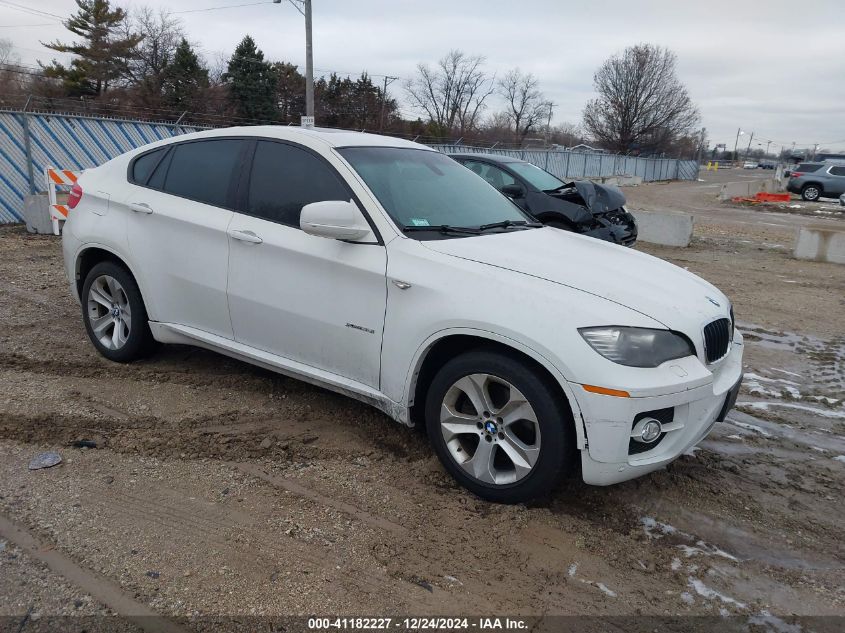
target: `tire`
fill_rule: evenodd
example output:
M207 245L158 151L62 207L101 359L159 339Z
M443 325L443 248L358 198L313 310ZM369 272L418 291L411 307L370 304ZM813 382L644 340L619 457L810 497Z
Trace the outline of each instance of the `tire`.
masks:
M145 357L153 351L156 344L149 327L148 318L141 294L133 277L126 268L114 262L108 261L96 264L88 273L84 281L81 298L83 321L88 335L98 352L109 360L125 363Z
M820 186L815 184L807 184L802 187L801 194L803 200L808 201L816 201L820 198L822 194L822 190Z
M501 503L520 503L548 494L575 464L574 426L569 408L547 378L523 361L493 351L471 351L450 360L436 374L426 396L425 417L430 442L446 470L464 487L483 499ZM478 406L472 404L472 397L481 399ZM490 411L476 409L490 407Z

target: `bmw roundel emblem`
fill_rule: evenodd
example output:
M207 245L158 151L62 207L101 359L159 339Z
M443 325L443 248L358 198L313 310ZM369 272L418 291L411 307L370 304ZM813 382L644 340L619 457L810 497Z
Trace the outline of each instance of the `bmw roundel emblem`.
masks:
M720 303L716 300L711 297L707 296L708 301L717 307L720 307Z

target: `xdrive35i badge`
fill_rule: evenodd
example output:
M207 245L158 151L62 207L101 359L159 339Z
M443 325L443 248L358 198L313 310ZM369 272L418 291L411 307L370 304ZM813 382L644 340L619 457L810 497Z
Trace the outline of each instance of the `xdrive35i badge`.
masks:
M714 306L719 307L720 307L720 303L716 300L711 297L707 296L708 301L712 303Z

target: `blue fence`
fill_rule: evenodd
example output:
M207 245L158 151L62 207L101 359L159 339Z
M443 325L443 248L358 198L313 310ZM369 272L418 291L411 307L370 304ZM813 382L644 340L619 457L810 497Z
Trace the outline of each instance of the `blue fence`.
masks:
M127 151L152 142L201 129L195 127L170 124L31 112L0 111L0 223L20 222L24 195L45 190L44 167L51 166L64 169L79 170L96 166Z

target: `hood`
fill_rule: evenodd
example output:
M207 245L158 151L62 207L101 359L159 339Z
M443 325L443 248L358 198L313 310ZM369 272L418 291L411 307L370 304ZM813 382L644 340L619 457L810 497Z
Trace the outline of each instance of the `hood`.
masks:
M617 303L658 321L667 328L685 332L695 341L700 340L703 325L712 320L729 315L729 302L725 295L711 284L681 268L652 256L600 240L551 228L540 228L463 238L421 242L426 247L437 252L521 273L579 290ZM622 323L609 323L605 325L626 325Z
M587 181L574 181L573 184L589 210L594 214L598 214L617 209L625 205L626 200L624 195L619 188L612 186L598 184Z

